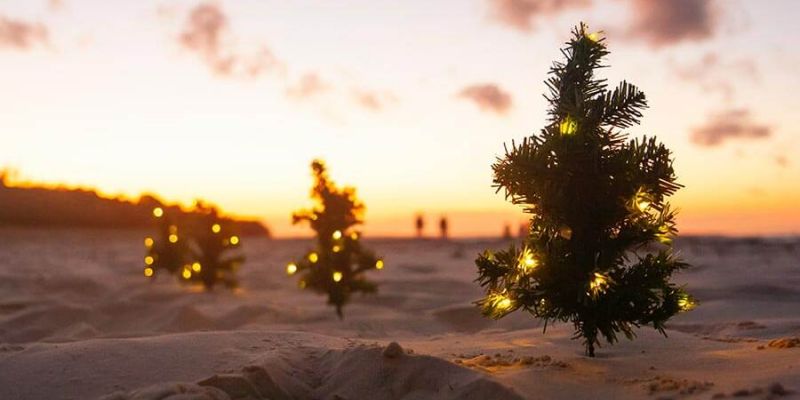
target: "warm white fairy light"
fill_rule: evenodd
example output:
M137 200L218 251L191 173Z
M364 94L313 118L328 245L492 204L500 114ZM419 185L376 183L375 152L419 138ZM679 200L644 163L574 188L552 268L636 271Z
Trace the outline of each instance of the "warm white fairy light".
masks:
M296 264L294 263L289 263L286 267L286 271L288 275L292 275L296 273L298 268Z
M144 276L147 277L152 277L154 274L154 269L150 267L146 267L145 269L144 267Z
M336 253L340 252L341 250L341 246L337 245L335 245L332 247L332 251Z
M609 282L609 278L606 276L599 273L594 273L593 279L589 282L589 288L593 295L597 295L605 291L608 286Z
M153 264L154 262L154 257L150 256L146 256L144 259L145 264L148 265L148 266Z
M154 241L151 237L147 237L144 239L144 243L147 248L153 247Z
M191 278L192 274L191 270L187 268L184 268L183 272L182 270L182 277L187 280Z
M333 232L332 237L334 240L338 240L342 238L342 232L339 230L337 230Z
M384 267L384 261L380 259L378 259L375 264L375 268L379 270L383 269Z
M237 236L231 236L230 239L230 243L233 245L237 245L239 242L239 237Z
M222 225L214 223L216 224L213 224L211 229L213 233L219 233L221 230L221 226Z
M571 135L576 133L578 129L578 122L574 118L568 115L559 123L559 130L562 135Z
M532 251L526 246L521 253L518 260L518 267L524 274L529 272L538 266L538 262L535 258Z
M191 267L192 271L196 272L200 272L202 268L202 265L198 262L194 262Z
M343 276L343 274L342 273L338 271L334 271L332 275L332 278L334 282L339 282L342 280Z
M152 214L157 218L159 218L163 216L164 212L162 208L160 207L156 207L152 210Z
M174 234L170 234L168 238L169 242L172 243L177 243L179 239L178 235Z
M318 261L319 257L317 253L315 252L313 252L308 255L308 259L311 263L315 263Z

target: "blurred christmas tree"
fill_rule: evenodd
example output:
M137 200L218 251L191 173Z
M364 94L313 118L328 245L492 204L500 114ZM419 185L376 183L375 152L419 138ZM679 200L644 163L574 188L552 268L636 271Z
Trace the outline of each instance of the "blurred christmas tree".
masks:
M289 263L286 270L289 275L300 274L300 288L308 288L328 295L328 303L335 306L337 314L342 317L342 308L349 300L351 294L358 292L371 293L376 291L376 286L365 279L364 272L373 269L383 269L385 263L371 252L361 246L359 233L350 229L361 222L365 206L356 198L354 188L347 187L340 189L329 179L324 163L316 159L311 165L315 181L310 195L317 205L312 209L299 211L293 214L293 224L308 222L316 234L317 244L315 249L307 253L302 260Z
M198 201L196 209L201 214L194 227L192 252L195 260L188 269L183 272L183 277L194 281L201 282L208 289L212 289L216 283L221 283L230 288L234 288L238 286L236 275L239 265L244 262L244 256L240 254L226 255L240 246L240 239L237 235L227 233L231 230L229 225L220 220L216 208L209 207Z
M163 207L155 207L152 214L159 222L159 235L156 239L149 237L145 238L146 251L144 275L148 277L154 277L160 269L178 277L185 283L201 283L208 289L212 289L218 282L232 288L238 285L235 274L239 266L244 260L244 256L240 255L227 256L228 252L239 247L241 239L237 235L227 233L230 229L229 224L221 220L216 209L198 201L192 213L177 213L178 216L168 215ZM178 219L182 228L179 234Z
M152 209L153 217L157 220L158 228L158 234L155 238L151 237L146 237L144 241L147 251L145 259L144 275L149 278L154 278L158 274L165 273L173 275L179 272L185 264L190 261L190 253L186 240L181 240L176 222L176 217L159 206Z
M592 357L600 335L613 345L619 332L632 340L636 326L651 325L664 335L664 323L676 313L692 308L694 301L684 290L669 282L672 273L687 266L671 254L671 236L676 235L675 214L665 199L681 187L676 182L670 151L654 139L629 140L623 130L637 124L646 105L645 95L634 86L623 81L614 91L608 91L605 80L596 78L594 72L608 53L599 33L588 33L586 25L580 24L563 51L566 61L554 63L548 79L549 123L540 133L511 146L493 167L495 185L515 204L522 204L531 216L530 231L522 246L496 252L487 251L476 260L479 276L477 280L487 291L487 296L478 302L486 315L498 319L520 308L545 321L545 329L551 321L572 321L576 338L582 338L588 355Z

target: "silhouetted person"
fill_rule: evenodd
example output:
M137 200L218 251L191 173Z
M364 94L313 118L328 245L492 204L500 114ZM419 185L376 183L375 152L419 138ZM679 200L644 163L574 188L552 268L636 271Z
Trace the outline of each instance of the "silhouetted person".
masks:
M446 240L448 237L448 222L447 218L443 216L440 220L439 224L440 232L440 238Z
M416 234L417 238L422 238L423 236L424 223L424 219L422 214L417 214L415 223L416 229Z
M508 240L512 239L511 227L508 223L504 225L503 233L502 237L504 240Z

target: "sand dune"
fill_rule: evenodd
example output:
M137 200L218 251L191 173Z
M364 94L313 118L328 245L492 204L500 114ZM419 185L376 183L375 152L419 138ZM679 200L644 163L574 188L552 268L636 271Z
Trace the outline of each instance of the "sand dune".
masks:
M571 326L558 323L543 334L539 322L519 313L498 321L485 320L470 303L482 294L474 282L473 255L484 248L505 246L499 242L373 241L368 244L387 258L387 269L372 276L381 286L376 296L355 297L340 321L320 296L301 290L283 272L285 263L310 245L305 241L245 241L243 249L249 257L241 272L242 289L233 292L222 290L206 293L163 278L147 283L141 275L142 233L3 229L0 233L0 399L401 399L798 398L800 379L800 242L788 240L759 240L687 239L676 243L686 259L696 266L679 277L702 302L698 310L678 316L670 325L667 340L648 327L640 330L637 340L600 348L597 359L584 358L580 344L571 340Z

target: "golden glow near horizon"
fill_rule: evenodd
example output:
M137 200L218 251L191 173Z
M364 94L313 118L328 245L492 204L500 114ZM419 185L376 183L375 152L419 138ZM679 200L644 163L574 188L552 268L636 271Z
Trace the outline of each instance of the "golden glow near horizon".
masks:
M317 156L326 160L336 181L356 187L367 207L366 224L358 227L367 237L414 236L414 214L424 212L427 236L435 235L436 217L447 214L453 237L500 236L506 224L514 231L529 217L491 189L491 166L506 145L550 124L544 98L546 73L577 20L573 13L553 13L546 28L535 22L527 31L493 18L489 0L465 6L451 2L382 2L355 0L346 7L327 2L283 4L277 9L264 2L215 2L229 22L216 38L222 53L247 59L250 49L264 47L274 54L280 67L242 76L212 69L204 56L184 47L178 39L194 3L177 3L168 17L161 15L159 1L143 0L100 7L100 2L70 2L67 12L54 13L45 2L7 2L0 6L0 16L44 25L51 34L46 44L35 43L24 49L4 48L0 55L5 73L0 76L3 91L21 95L0 97L0 167L17 167L24 180L56 186L98 188L103 195L131 198L150 192L167 202L188 205L199 196L219 206L226 214L263 219L276 237L310 236L310 229L291 225L290 212L308 203L308 162ZM794 75L800 64L800 50L782 27L794 23L800 2L724 2L714 17L747 16L749 27L731 33L714 26L704 38L624 34L638 15L631 2L597 1L586 7L591 40L606 40L612 67L597 72L613 86L624 78L644 90L650 103L639 125L627 130L635 137L655 135L673 151L678 182L685 185L670 202L680 210L678 224L681 234L800 234L800 185L786 184L800 181L800 163L792 158L800 149L793 130L800 122L794 107L800 82ZM765 137L721 136L718 145L703 146L692 141L692 131L709 124L711 114L740 109L749 116L749 127L769 131ZM493 84L510 98L510 107L502 114L487 112L456 93L478 81ZM305 96L297 95L303 75L313 68L322 85ZM560 134L576 134L580 117L552 121ZM483 54L491 47L491 63L474 63L474 54ZM168 208L153 208L153 217L163 218ZM397 36L399 22L415 28ZM126 94L110 102L108 93ZM443 21L440 15L459 15Z

